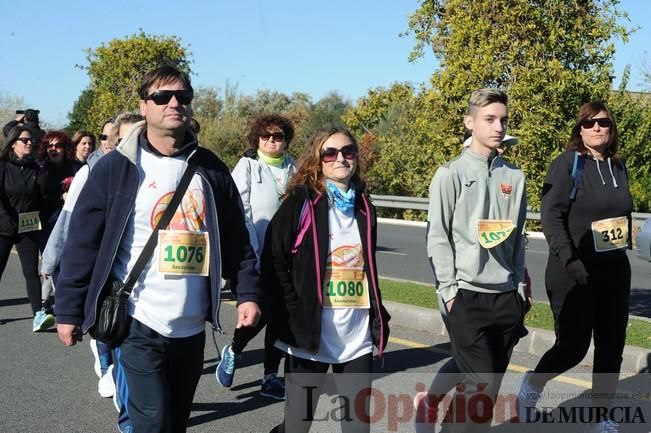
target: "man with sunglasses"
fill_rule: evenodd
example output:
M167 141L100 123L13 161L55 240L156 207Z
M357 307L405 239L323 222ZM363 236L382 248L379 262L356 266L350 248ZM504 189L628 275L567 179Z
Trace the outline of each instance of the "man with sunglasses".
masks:
M189 126L192 113L193 92L189 76L172 66L163 66L146 74L140 89L140 110L145 119L131 128L115 151L100 159L81 192L71 218L71 225L81 228L70 233L64 249L57 293L58 335L65 345L74 345L81 334L94 325L102 287L109 277L124 281L169 203L187 166L195 168L190 183L168 226L159 232L157 245L133 288L128 307L130 322L128 336L114 349L118 399L124 402L121 417L128 416L134 431L141 433L166 431L185 432L193 397L202 371L205 340L205 320L211 320L213 329L220 330L219 318L221 277L237 283L238 327L255 325L259 317L259 276L255 269L256 257L251 247L239 193L225 164L213 153L199 146L196 136Z
M461 155L437 169L429 188L430 198L427 234L427 250L434 272L437 291L443 301L454 358L464 380L456 392L465 392L465 396L453 399L442 431L467 432L487 431L490 427L493 411L492 404L485 408L482 414L478 414L476 405L454 406L477 398L494 402L509 361L511 351L524 331L522 321L525 313L524 230L526 215L525 177L521 170L502 159L497 150L505 136L508 120L507 95L498 89L480 89L471 94L464 122L466 128L472 132L470 144ZM444 396L434 396L434 401Z

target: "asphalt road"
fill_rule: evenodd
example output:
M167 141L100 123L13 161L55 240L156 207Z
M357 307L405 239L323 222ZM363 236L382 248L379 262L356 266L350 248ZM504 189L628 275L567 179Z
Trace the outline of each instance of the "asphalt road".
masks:
M420 282L428 284L432 283L432 271L426 254L425 237L425 228L384 223L380 223L378 229L378 272L382 276ZM632 272L630 311L634 315L651 318L651 263L638 259L634 251L628 251ZM544 284L544 275L548 253L547 242L543 239L529 239L526 254L526 261L533 283L533 300L547 302L547 297Z
M116 412L110 399L101 399L97 393L97 378L93 371L93 362L87 339L74 347L68 348L60 344L54 331L35 334L31 332L31 315L17 256L12 254L0 286L0 433L95 433L114 432ZM250 343L237 371L233 387L229 391L217 384L214 377L217 353L208 330L205 354L205 366L195 397L188 429L190 433L267 432L283 418L283 403L258 396L262 365L262 334ZM394 323L391 327L391 338L383 360L375 360L374 388L378 391L371 407L376 418L372 426L372 432L400 431L413 432L411 401L416 392L427 386L448 355L449 347L445 337L403 328ZM545 397L541 404L551 408L572 403L584 407L586 391L590 386L590 365L581 365L547 385ZM618 404L641 409L646 424L629 424L624 431L628 433L648 433L651 411L649 373L623 372L619 390L622 394ZM527 354L515 352L499 393L508 400L517 391L523 372L534 366L539 358ZM559 423L557 408L553 423L523 426L502 423L508 416L496 422L490 433L520 431L535 432L581 432L584 427ZM230 340L230 333L235 322L235 310L232 304L223 304L221 317L226 333L215 338L220 346ZM316 418L321 419L327 415L338 416L339 401L326 394L320 399ZM312 432L339 432L339 425L318 421Z

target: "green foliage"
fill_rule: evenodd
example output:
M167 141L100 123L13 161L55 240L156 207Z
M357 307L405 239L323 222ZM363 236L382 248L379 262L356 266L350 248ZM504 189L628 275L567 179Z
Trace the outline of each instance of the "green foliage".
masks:
M307 94L295 93L291 95L265 90L258 91L254 96L240 96L235 86L227 86L222 95L219 90L211 87L196 89L193 103L194 117L201 123L200 141L203 145L213 150L232 168L242 156L244 150L248 147L247 136L250 125L257 116L269 113L281 114L292 120L295 128L295 135L289 147L289 153L296 157L301 154L308 137L318 128L327 123L340 122L342 115L351 105L336 93L329 94L314 104Z
M635 97L625 90L628 80L628 68L624 75L620 89L610 95L608 102L611 111L616 120L619 134L620 151L625 157L631 191L634 201L634 209L639 212L651 212L651 99L648 95Z
M509 133L520 137L520 144L509 151L509 157L524 170L529 180L528 193L530 206L538 208L545 170L567 141L574 116L581 104L593 99L605 99L609 91L615 37L627 38L630 30L618 23L618 19L625 16L616 9L617 0L570 1L492 0L423 0L418 10L409 17L409 33L417 40L410 59L415 60L429 47L440 62L440 69L433 73L429 87L416 92L411 86L397 84L388 89L373 89L344 117L350 126L363 133L375 152L370 161L369 179L376 191L389 194L420 196L425 194L432 174L441 163L459 154L463 133L462 119L470 92L481 87L505 88L509 95L510 122Z
M65 129L70 136L77 130L84 130L93 131L91 123L90 125L88 115L91 111L93 107L94 97L94 92L88 87L87 89L83 90L76 102L74 103L72 111L68 114L69 124Z
M138 92L141 81L145 73L165 63L173 64L186 72L190 72L190 53L182 44L180 39L174 36L160 36L150 35L142 32L122 39L114 39L94 49L86 49L87 66L77 66L87 71L90 79L90 85L81 95L69 117L72 124L81 126L92 131L98 131L106 119L125 111L137 111L139 100Z

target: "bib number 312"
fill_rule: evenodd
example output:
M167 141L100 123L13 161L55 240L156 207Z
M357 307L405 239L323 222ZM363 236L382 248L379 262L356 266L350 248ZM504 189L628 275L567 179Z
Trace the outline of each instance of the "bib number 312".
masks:
M628 219L624 216L621 217L611 218L592 222L591 226L596 252L603 252L618 249L627 248L628 244Z

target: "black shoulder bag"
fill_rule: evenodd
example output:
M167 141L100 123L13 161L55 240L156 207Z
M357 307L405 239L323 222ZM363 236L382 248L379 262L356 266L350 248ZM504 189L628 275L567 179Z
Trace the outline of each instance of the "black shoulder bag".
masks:
M188 165L167 208L154 229L133 268L124 282L113 277L109 276L101 291L99 306L94 324L88 331L92 338L103 342L112 347L119 346L129 333L130 319L128 312L128 299L144 267L149 260L157 244L159 230L167 227L180 203L183 196L188 187L195 170L194 166Z

